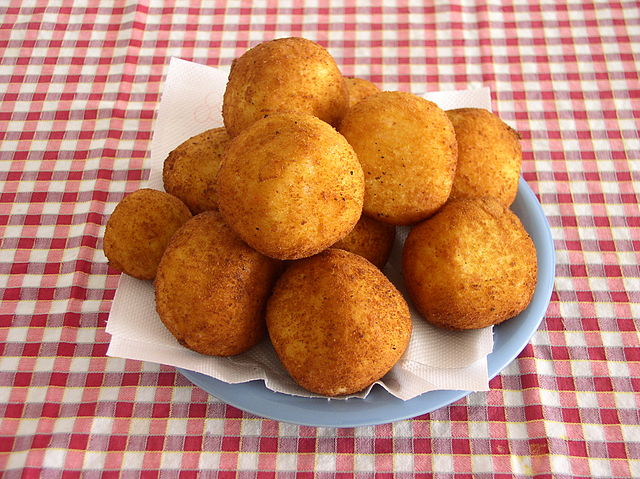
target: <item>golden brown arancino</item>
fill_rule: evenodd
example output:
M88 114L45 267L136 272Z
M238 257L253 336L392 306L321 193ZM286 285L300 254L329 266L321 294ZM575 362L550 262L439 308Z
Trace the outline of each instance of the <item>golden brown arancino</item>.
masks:
M362 256L381 269L387 263L395 238L395 226L377 221L363 215L354 228L347 236L333 245L333 247L351 252Z
M410 93L398 92L381 92L366 98L355 105L348 111L339 129L353 147L362 165L366 182L364 208L364 213L377 220L398 225L410 224L423 220L437 211L448 199L455 172L456 162L456 144L453 126L444 112L433 103Z
M302 112L313 115L333 125L337 125L348 106L348 92L342 75L332 56L321 46L307 39L293 37L274 40L262 43L249 50L233 62L223 100L223 117L228 133L233 137L256 121L271 113L286 111Z
M267 304L267 328L274 347L283 365L298 384L309 391L329 396L345 395L362 390L386 374L401 357L408 344L412 328L408 307L404 299L389 280L373 265L359 255L336 249L329 249L317 255L291 264L279 279Z
M221 356L235 355L244 352L261 340L264 334L264 305L280 267L279 262L258 253L241 241L223 222L218 212L210 211L197 215L176 232L161 260L155 282L156 309L163 323L182 345L203 354Z
M446 111L454 127L458 146L458 163L451 193L452 198L493 196L506 206L510 206L516 197L522 162L522 154L518 134L498 117L487 110L475 108L464 108Z
M189 208L193 214L217 209L216 176L223 156L228 146L230 139L224 128L214 128L206 131L190 138L169 153L164 162L163 173L163 180L165 191L181 199Z
M104 235L104 252L109 261L109 265L116 269L139 279L154 279L160 259L171 237L191 216L188 208L177 198L167 193L145 188L136 191L128 195L116 206L107 223Z
M476 329L499 323L518 314L527 307L533 296L537 279L537 263L535 246L516 215L493 198L452 200L434 216L413 228L405 243L403 253L403 274L408 292L417 309L427 321L441 327L456 329Z
M363 99L381 91L375 84L365 79L353 77L345 77L345 80L349 96L349 107L351 107Z
M296 113L270 115L252 125L232 141L218 174L217 181L219 209L227 224L249 245L266 255L279 259L297 259L315 254L327 248L348 234L353 228L361 215L364 192L363 172L355 154L348 142L328 124L311 115Z

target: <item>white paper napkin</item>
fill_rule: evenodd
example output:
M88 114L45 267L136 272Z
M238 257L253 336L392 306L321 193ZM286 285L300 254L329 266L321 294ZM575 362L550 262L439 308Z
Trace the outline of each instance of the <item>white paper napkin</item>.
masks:
M294 383L281 365L269 341L265 340L248 352L229 358L220 358L201 355L179 345L161 322L155 310L153 287L151 282L139 280L123 274L116 292L106 330L112 335L107 355L159 363L196 371L230 383L263 380L269 389L290 394L310 397L314 396ZM487 356L493 349L493 328L460 332L442 330L429 325L411 308L414 329L408 349L394 368L377 383L400 399L407 400L425 392L438 389L477 390L488 390ZM148 187L162 190L162 166L167 154L185 140L207 129L222 126L221 106L228 73L222 70L172 58L161 101L151 147L151 171ZM427 93L422 95L445 109L465 107L491 108L489 88L471 90ZM398 232L390 260L384 271L390 279L408 299L400 272L402 245L410 228L401 227ZM364 391L348 397L365 397L371 388Z

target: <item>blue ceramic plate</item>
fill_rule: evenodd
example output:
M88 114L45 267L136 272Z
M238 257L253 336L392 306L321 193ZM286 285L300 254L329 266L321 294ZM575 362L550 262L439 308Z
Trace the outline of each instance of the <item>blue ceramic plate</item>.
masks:
M365 399L333 400L297 397L271 391L260 381L237 384L229 384L199 373L178 369L190 381L212 395L238 408L259 416L302 425L334 427L349 427L387 423L427 413L450 404L467 395L471 391L449 390L430 391L406 402L398 399L379 386L374 387ZM546 313L553 287L555 268L555 252L549 225L541 207L534 194L521 177L517 197L512 207L533 239L537 249L538 271L538 280L533 299L528 308L519 315L499 325L494 328L494 350L488 357L488 377L492 378L516 358L532 337Z

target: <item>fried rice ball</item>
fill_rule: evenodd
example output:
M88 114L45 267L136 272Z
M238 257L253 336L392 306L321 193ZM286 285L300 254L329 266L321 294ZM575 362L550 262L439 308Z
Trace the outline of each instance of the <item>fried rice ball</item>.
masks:
M438 210L448 199L456 168L456 143L454 130L444 111L431 102L412 94L403 92L380 92L359 102L348 111L339 129L353 147L363 167L366 183L364 206L364 213L377 220L398 225L412 224L427 218Z
M285 111L303 112L313 115L333 125L337 125L348 106L348 91L341 73L332 56L321 46L307 39L293 37L278 39L262 43L249 50L233 62L223 100L223 115L225 127L232 137L236 136L244 129L267 114Z
M313 257L294 262L280 277L267 304L267 328L275 350L282 363L296 383L314 393L330 396L344 395L362 390L386 374L402 356L409 342L412 326L407 303L389 280L376 267L360 256L339 249L329 249Z
M516 215L495 199L489 197L480 199L465 199L451 200L436 215L413 228L405 243L403 253L403 275L408 292L417 309L427 321L437 326L453 329L475 329L497 324L518 314L526 308L532 299L537 279L537 262L535 245Z
M154 279L162 255L173 234L192 216L188 208L177 198L167 193L145 188L136 191L128 195L116 206L107 223L104 235L103 249L111 267L139 279Z
M458 144L458 163L451 194L451 198L491 196L498 199L504 206L510 206L516 197L522 161L522 153L518 134L498 117L487 110L475 108L464 108L447 111L447 115L453 124Z
M296 113L272 114L255 123L233 140L219 170L217 181L219 208L225 221L248 244L265 255L279 259L297 259L315 254L327 248L348 234L361 216L364 191L363 173L355 153L347 141L328 124L311 115Z
M373 83L364 79L353 77L345 77L345 80L349 95L349 107L351 107L363 99L380 92L380 89Z
M219 167L230 140L225 128L211 129L192 137L184 142L171 152L164 161L163 176L164 187L167 192L181 199L189 208L193 214L217 209L215 181Z
M333 248L345 250L364 257L380 269L384 267L389 257L395 238L395 226L377 221L363 215L354 228L347 236L333 245Z
M155 282L156 309L162 321L167 328L183 346L205 355L228 356L239 354L249 349L264 337L264 305L280 267L279 262L264 256L247 246L224 224L218 212L208 211L195 216L176 232L161 260Z

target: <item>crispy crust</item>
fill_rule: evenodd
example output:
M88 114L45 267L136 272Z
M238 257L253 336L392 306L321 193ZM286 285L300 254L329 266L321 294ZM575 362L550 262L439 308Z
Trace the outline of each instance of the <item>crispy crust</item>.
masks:
M127 196L116 206L107 223L104 236L103 249L111 267L139 279L154 279L160 259L171 237L191 216L188 208L177 198L167 193L150 189L140 189Z
M261 340L264 334L264 305L280 267L279 262L261 255L242 242L223 222L218 212L208 211L196 216L188 222L174 235L160 263L155 283L156 309L163 323L182 345L203 354L221 356L229 356L244 352Z
M341 73L332 56L321 46L309 40L294 37L274 40L262 43L249 50L233 62L224 96L222 112L225 126L232 137L236 136L244 129L267 114L285 111L293 111L311 114L333 125L337 124L343 116L348 106L348 92Z
M411 224L427 218L438 210L448 199L455 172L456 162L456 143L453 127L444 112L433 103L412 94L401 92L380 92L361 101L348 111L341 124L340 131L354 148L363 167L366 185L364 208L364 213L377 220L393 224Z
M516 215L493 198L452 200L435 216L416 226L410 233L404 245L403 258L403 273L407 289L415 305L426 320L438 326L455 329L476 329L499 323L518 314L527 307L533 295L537 279L537 263L535 246Z
M380 89L373 83L365 79L353 77L345 77L345 80L349 95L349 107L351 107L363 99L380 92Z
M360 256L337 249L329 249L313 257L294 262L278 280L267 306L267 326L271 340L280 359L294 380L309 391L329 396L349 394L363 389L386 374L400 358L408 345L412 327L408 307L403 297L377 268Z
M352 230L361 215L364 192L364 181L361 167L353 150L344 138L326 123L310 115L294 113L272 115L255 123L233 140L220 168L217 180L219 208L225 220L245 242L265 255L280 259L296 259L313 255L329 247Z
M383 268L389 257L395 238L395 226L377 221L363 215L354 228L347 236L333 245L333 248L345 250L364 257L379 268Z
M510 206L516 197L522 161L522 154L518 134L498 117L486 109L465 108L446 111L455 129L458 146L458 164L451 194L452 198L493 196L506 206Z
M225 128L214 128L206 131L190 138L169 153L164 163L163 172L163 182L166 191L182 200L189 208L193 214L217 209L216 176L223 157L230 140Z

